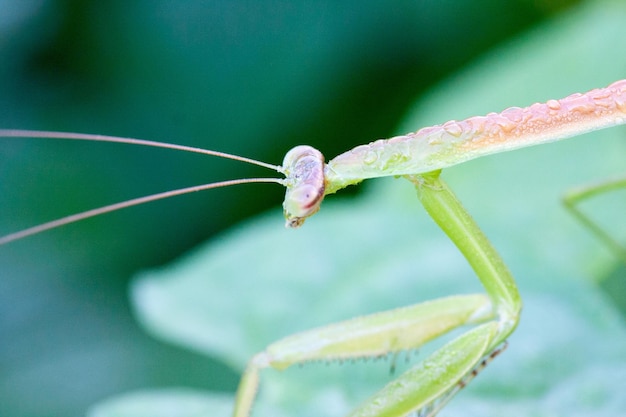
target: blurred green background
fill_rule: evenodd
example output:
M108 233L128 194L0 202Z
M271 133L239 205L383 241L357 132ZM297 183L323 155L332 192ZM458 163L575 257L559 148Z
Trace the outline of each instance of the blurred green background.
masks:
M0 10L0 128L44 129L128 136L209 148L279 163L286 150L299 143L314 145L331 157L358 144L397 133L397 125L417 97L435 83L446 78L489 49L569 10L576 2L528 1L354 1L350 2L192 1L85 1L5 0ZM277 211L284 191L273 185L253 185L181 197L115 213L49 232L0 248L0 414L16 416L80 416L88 406L107 397L133 389L180 385L215 390L234 390L238 375L217 361L150 339L132 318L127 293L128 278L138 270L167 263L190 248L246 216L270 208ZM0 138L0 234L4 234L71 213L146 194L228 178L268 174L259 169L178 152L119 145Z

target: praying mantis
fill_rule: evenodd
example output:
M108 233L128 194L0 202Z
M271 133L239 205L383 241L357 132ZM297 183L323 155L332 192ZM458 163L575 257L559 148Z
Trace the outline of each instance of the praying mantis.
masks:
M626 123L626 80L620 80L604 88L524 108L511 108L482 117L473 117L459 122L453 121L405 135L360 146L337 157L325 164L320 152L308 146L298 146L287 153L281 167L267 166L285 174L286 179L251 179L238 182L277 182L288 188L283 206L288 227L297 227L318 211L323 197L368 178L384 176L403 176L414 185L427 212L455 244L474 270L485 289L486 294L447 297L413 306L353 319L288 337L273 344L250 360L239 386L234 415L240 417L251 415L261 369L269 367L281 369L313 360L349 359L379 356L404 350L412 350L454 329L469 325L476 326L445 345L392 382L352 412L351 416L402 416L416 411L419 415L434 415L489 362L500 353L507 338L517 327L521 310L521 300L514 281L505 264L479 228L439 176L441 170L478 157L553 141L590 131ZM79 214L0 238L0 243L5 243L58 226L116 209L182 193L234 184L225 182L159 194ZM0 137L64 137L70 139L113 141L155 146L152 142L90 135L3 130ZM247 159L210 151L201 152L251 162ZM158 145L184 150L191 149L174 145Z

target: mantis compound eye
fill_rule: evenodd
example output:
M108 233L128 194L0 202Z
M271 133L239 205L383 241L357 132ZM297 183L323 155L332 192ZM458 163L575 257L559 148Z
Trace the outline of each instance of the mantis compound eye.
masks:
M283 205L286 222L286 227L296 228L302 225L305 219L318 211L324 196L325 187L324 168L324 156L317 150L309 146L297 146L287 153L282 164L287 176L287 190Z

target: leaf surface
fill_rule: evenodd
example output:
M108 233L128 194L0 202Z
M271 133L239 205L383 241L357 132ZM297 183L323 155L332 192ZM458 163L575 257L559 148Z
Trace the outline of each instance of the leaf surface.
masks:
M164 268L139 275L131 292L140 322L157 337L222 359L235 369L242 370L248 358L278 338L327 323L451 294L481 292L481 286L457 251L426 215L408 182L388 178L365 185L365 193L354 199L328 198L320 212L298 231L284 230L278 209L232 230ZM626 151L625 128L614 128L558 143L483 158L446 170L444 176L499 250L516 277L525 304L521 323L507 350L445 408L441 416L552 416L625 415L626 401L621 387L626 379L626 325L617 305L596 283L616 265L611 255L564 211L558 196L570 187L624 172ZM626 44L626 8L619 3L595 2L499 48L418 101L399 132L517 105L522 106L606 85L626 75ZM256 415L341 416L391 379L389 361L348 364L312 364L282 372L264 371ZM615 233L623 233L625 200L601 212L615 223ZM426 348L406 365L403 357L390 358L404 369L429 352Z

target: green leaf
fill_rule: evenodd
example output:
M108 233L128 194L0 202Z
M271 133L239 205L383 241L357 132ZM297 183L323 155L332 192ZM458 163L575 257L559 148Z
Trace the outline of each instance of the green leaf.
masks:
M276 339L315 326L446 295L482 291L460 254L424 214L409 183L387 178L366 186L366 193L355 199L328 198L320 212L298 231L284 230L278 209L226 233L170 266L140 275L134 283L132 294L139 320L155 336L219 358L241 371L249 357ZM570 218L560 205L558 195L574 185L623 173L626 148L623 128L615 128L567 141L479 159L445 171L444 176L499 250L516 276L525 305L520 326L510 341L510 347L440 414L479 416L625 415L626 402L621 385L626 379L626 327L618 309L594 282L614 264L610 254ZM605 85L624 76L626 11L623 3L595 2L560 20L551 22L496 50L419 101L401 131L415 130L422 126L546 100ZM282 372L264 370L256 415L341 416L393 378L388 361L353 364L313 364ZM624 204L608 208L617 233L623 223Z

